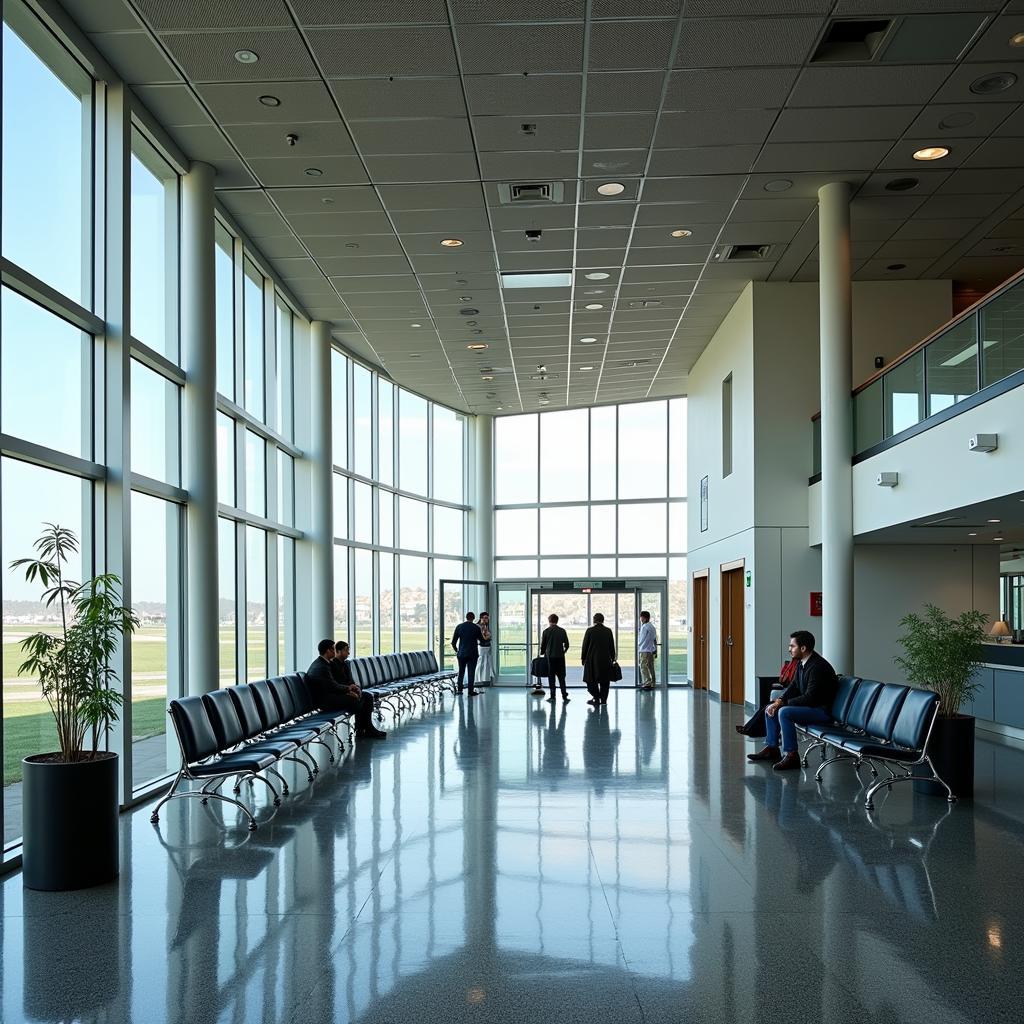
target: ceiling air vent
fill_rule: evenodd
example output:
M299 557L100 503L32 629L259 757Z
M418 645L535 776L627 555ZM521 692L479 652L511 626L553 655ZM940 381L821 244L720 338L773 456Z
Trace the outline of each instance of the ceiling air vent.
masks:
M765 260L771 259L775 247L770 244L748 244L744 245L726 245L715 254L715 259L721 262L735 262Z
M513 204L558 203L562 202L565 185L561 182L522 182L520 183L499 183L497 187L501 204Z
M870 20L836 20L830 23L811 59L811 63L847 63L870 62L878 51L892 24L892 19L872 19Z

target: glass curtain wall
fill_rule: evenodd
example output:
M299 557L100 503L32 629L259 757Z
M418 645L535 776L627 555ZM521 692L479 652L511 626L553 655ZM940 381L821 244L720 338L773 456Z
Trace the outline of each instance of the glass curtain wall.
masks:
M295 647L295 541L299 536L294 513L295 461L302 454L294 444L293 390L295 314L257 260L219 219L215 224L218 494L219 501L220 683L222 687L305 668L309 661Z
M497 580L531 580L539 578L667 578L669 606L662 622L656 624L669 662L669 678L680 681L686 678L687 637L686 628L686 399L682 398L496 418L494 432L495 504L494 516L495 574Z
M354 656L405 650L437 649L439 621L436 600L439 579L467 575L466 528L467 423L464 416L393 384L336 348L332 352L332 425L334 480L335 595L334 619L337 636L348 640Z

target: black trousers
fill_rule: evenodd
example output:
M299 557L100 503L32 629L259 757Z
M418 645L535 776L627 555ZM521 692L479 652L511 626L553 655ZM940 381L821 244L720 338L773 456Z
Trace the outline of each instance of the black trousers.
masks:
M602 703L606 703L607 701L610 689L610 680L604 680L598 683L596 682L590 682L586 683L588 691L593 699Z
M553 698L555 694L555 685L557 677L563 696L567 695L566 682L566 662L564 657L553 657L549 655L548 660L549 671L548 672L548 678L551 695Z
M459 668L458 675L457 688L460 693L463 689L464 678L468 671L468 685L471 692L474 688L475 676L478 661L478 657L469 658L458 656L457 660Z
M370 694L362 693L358 698L351 695L338 696L331 699L326 705L322 705L322 710L336 710L350 713L355 721L357 729L361 730L372 726L372 716L374 705L373 698Z

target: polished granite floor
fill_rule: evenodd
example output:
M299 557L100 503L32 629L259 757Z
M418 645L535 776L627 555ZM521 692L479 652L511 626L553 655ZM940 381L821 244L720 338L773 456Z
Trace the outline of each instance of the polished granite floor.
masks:
M1024 751L980 741L977 799L949 809L944 801L898 790L868 819L851 769L834 766L821 789L800 772L781 777L743 762L749 746L731 728L742 713L688 690L613 693L606 712L591 712L579 690L568 707L547 705L517 690L495 691L407 718L385 742L361 744L339 769L325 770L311 788L302 782L280 810L260 804L260 829L252 834L194 800L171 803L154 829L146 806L123 818L123 872L117 884L69 894L25 892L19 873L2 879L2 1021L165 1022L518 1022L882 1022L1020 1022L1024 1014Z

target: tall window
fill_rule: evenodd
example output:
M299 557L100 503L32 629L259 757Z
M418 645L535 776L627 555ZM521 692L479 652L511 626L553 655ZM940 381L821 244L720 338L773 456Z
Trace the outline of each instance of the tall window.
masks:
M538 578L649 578L667 581L668 608L663 610L658 625L669 654L670 676L683 679L686 667L686 460L685 398L585 409L500 417L495 421L494 444L496 506L494 511L495 575L500 580L530 580ZM435 547L446 534L443 518L434 510Z

